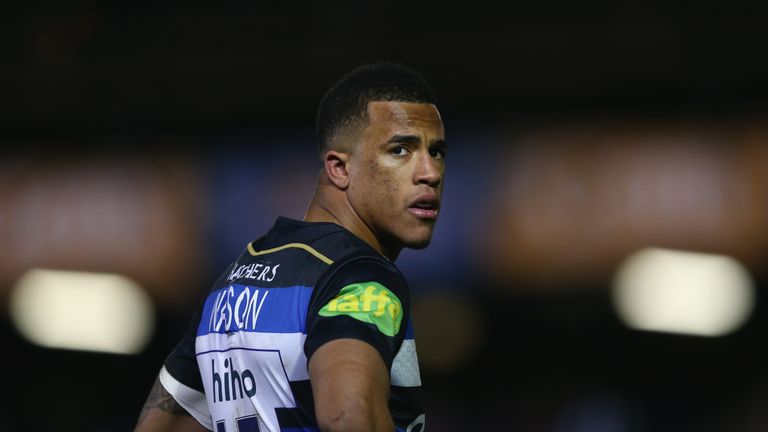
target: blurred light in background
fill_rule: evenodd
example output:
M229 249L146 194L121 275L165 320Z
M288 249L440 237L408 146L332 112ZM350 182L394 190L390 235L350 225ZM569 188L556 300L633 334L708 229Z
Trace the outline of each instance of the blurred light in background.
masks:
M752 280L746 269L738 261L726 256L658 249L645 249L630 256L620 267L614 280L613 297L617 311L626 325L635 329L703 336L721 336L738 329L749 317L753 309L755 295Z
M477 242L473 256L504 286L527 289L575 289L607 285L620 259L639 249L655 245L687 250L715 250L736 258L756 272L762 272L768 252L768 145L767 123L739 123L714 125L677 123L661 124L631 123L601 124L589 124L551 127L509 138L508 155L499 158L503 167L495 170L495 188L487 201L485 222L475 228Z
M183 157L158 154L120 158L116 155L97 155L78 158L9 158L0 160L0 236L5 244L0 250L0 305L4 305L10 287L26 271L33 268L78 269L88 271L124 274L139 282L159 305L178 305L191 297L189 287L197 282L202 274L202 241L204 217L200 210L205 207L200 193L201 181L196 162Z
M120 275L37 269L33 269L20 278L12 291L10 309L12 321L22 335L32 342L46 347L125 354L139 354L149 341L154 329L154 307L148 295L139 285L130 279Z

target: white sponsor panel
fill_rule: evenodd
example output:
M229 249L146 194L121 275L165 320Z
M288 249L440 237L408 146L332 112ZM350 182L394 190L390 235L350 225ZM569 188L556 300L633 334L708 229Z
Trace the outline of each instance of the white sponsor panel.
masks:
M259 431L280 431L275 409L283 407L296 407L279 351L273 350L262 350L250 348L235 348L224 351L209 351L198 354L198 362L212 419L217 424L224 422L225 430L238 431L237 419L247 419L251 422L258 422Z
M226 350L234 347L252 349L279 351L285 371L291 381L305 380L309 379L303 347L306 335L302 333L272 333L250 332L237 332L235 333L212 333L196 337L196 353L202 353L214 350ZM198 361L201 355L198 354Z

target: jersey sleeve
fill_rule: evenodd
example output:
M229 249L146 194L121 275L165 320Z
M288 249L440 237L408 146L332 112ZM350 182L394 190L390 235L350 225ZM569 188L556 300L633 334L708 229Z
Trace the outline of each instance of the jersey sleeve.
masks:
M401 274L382 258L365 256L352 259L332 269L327 277L321 278L312 295L307 314L307 336L304 347L307 360L322 345L333 340L344 338L353 338L370 344L378 351L389 369L395 356L403 342L410 308L410 294L407 284Z
M195 352L195 344L197 328L199 324L201 311L199 308L190 325L175 348L167 358L159 374L159 379L166 391L202 425L210 430L213 430L210 412L207 403Z

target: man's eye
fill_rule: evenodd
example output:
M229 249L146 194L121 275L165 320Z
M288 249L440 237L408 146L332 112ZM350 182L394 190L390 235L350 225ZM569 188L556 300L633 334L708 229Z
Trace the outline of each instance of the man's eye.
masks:
M430 152L431 156L437 159L444 159L446 155L446 154L445 150L439 149L432 149Z
M403 146L396 146L391 149L390 152L395 155L399 156L403 156L407 154L407 149Z

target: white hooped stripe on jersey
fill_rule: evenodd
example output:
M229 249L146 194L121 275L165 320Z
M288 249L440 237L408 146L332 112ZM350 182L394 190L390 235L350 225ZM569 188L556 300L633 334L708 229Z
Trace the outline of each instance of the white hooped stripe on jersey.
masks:
M391 370L391 384L395 386L406 387L416 387L421 386L421 381L416 348L415 339L407 339L403 341L400 349L394 359Z
M309 374L306 366L307 362L303 349L306 334L300 333L272 333L250 332L239 332L226 334L212 333L196 337L196 351L199 361L201 354L213 351L235 351L239 349L279 351L283 366L290 381L309 380Z
M308 380L309 378L303 347L306 335L302 333L274 333L242 332L231 334L209 334L197 337L196 350L197 354L215 350L231 350L237 347L252 349L266 349L280 351L285 371L290 381ZM416 348L415 339L406 339L394 359L391 370L391 385L406 387L415 387L422 386ZM232 338L237 338L240 340L236 342Z
M158 376L161 383L167 392L171 394L177 402L193 416L198 422L209 430L213 430L213 425L205 394L187 386L177 380L166 370L165 366L163 366Z

